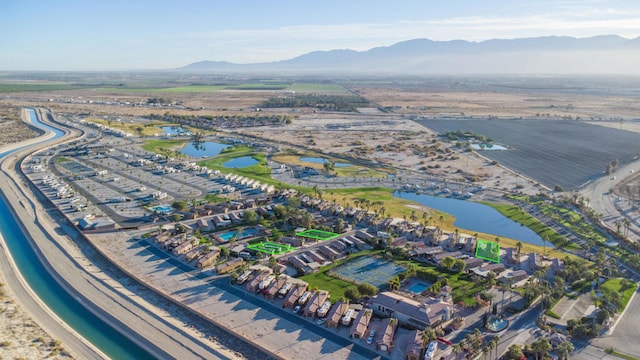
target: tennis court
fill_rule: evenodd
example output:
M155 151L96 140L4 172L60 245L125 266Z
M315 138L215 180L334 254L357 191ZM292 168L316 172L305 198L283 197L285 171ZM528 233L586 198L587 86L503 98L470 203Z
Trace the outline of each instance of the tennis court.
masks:
M314 239L322 241L329 240L339 236L340 235L335 233L314 229L308 229L301 232L296 233L296 237L297 236Z
M257 244L248 245L247 248L257 251L273 255L280 255L294 250L297 248L284 244L269 242L262 242Z
M376 257L363 256L352 261L344 264L334 269L333 272L346 279L361 283L368 283L380 288L386 287L387 282L398 274L403 272L407 269L392 262Z

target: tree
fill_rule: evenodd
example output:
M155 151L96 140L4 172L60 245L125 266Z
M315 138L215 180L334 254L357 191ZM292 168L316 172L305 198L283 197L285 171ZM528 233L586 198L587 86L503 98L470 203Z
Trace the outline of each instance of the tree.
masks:
M455 259L452 257L448 256L443 259L442 258L441 265L444 267L448 269L450 269L454 266L455 262Z
M357 288L360 293L364 296L375 296L378 292L378 288L377 288L373 285L366 283L362 283L357 285Z
M534 351L536 360L540 358L544 359L546 357L548 350L549 352L552 348L551 344L549 343L548 339L544 338L540 338L532 343L531 346L532 351Z
M507 354L508 359L513 360L520 360L524 355L523 351L521 346L517 344L514 344L509 347Z
M251 210L245 210L243 214L243 219L247 225L255 225L257 222L257 214L255 211Z
M558 345L556 349L559 354L560 354L560 358L561 360L568 359L569 355L570 354L575 350L574 345L569 341L564 341L559 344Z
M362 295L360 293L357 288L350 288L346 290L345 289L344 295L351 301L355 301L359 299Z
M465 270L466 266L466 264L464 260L462 259L456 259L453 267L457 272L461 272Z
M188 208L188 204L184 201L176 201L172 203L172 207L177 211L184 211Z
M423 347L426 347L430 341L433 341L437 339L436 333L435 332L432 328L428 327L426 328L425 328L422 335Z
M519 240L516 244L517 253L520 254L521 252L523 247L523 243L520 241Z

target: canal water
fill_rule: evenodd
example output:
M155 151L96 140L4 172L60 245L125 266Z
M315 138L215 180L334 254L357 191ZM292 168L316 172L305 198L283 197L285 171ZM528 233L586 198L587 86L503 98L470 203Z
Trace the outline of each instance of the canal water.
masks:
M59 285L41 262L25 237L4 201L0 201L0 231L15 262L22 275L31 288L43 302L67 324L107 355L113 359L152 359L153 356L86 309L81 305L79 301L68 293ZM34 109L29 109L31 121L34 125L54 131L56 139L64 133L39 122ZM11 152L11 151L0 154L1 158Z
M543 242L542 238L529 228L506 217L496 210L486 205L476 202L408 192L396 192L395 196L414 201L431 208L453 215L456 219L454 225L460 229L464 229L470 232L481 232L495 235L499 237L505 237L536 245L542 246ZM546 246L551 246L548 242Z

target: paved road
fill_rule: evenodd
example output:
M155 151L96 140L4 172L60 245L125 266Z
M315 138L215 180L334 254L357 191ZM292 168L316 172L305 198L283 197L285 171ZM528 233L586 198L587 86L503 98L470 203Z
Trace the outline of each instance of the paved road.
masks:
M223 350L187 331L184 325L150 303L132 293L109 273L93 265L89 259L87 249L77 245L66 236L59 236L39 203L31 200L10 177L16 177L12 163L17 156L11 156L3 161L3 170L0 174L0 184L26 229L46 257L55 276L67 284L63 287L95 313L158 358L201 359L205 358L218 359L233 358L232 354ZM11 289L35 320L55 338L60 339L67 348L79 358L102 358L101 354L93 349L57 319L49 314L36 302L31 299L31 295L19 286L11 268L7 267L8 262L2 261L3 272L7 278L11 278Z

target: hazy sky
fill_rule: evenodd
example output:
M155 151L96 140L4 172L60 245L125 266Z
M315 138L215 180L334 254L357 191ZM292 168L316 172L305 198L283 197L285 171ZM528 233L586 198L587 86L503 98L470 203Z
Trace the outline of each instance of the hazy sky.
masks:
M0 70L91 70L162 69L180 67L199 60L222 60L240 63L265 62L288 59L315 50L348 49L363 50L416 38L439 40L463 39L473 41L554 35L582 37L610 34L631 38L640 37L640 2L636 0L599 1L595 0L395 0L391 1L373 0L200 0L152 0L0 0Z

